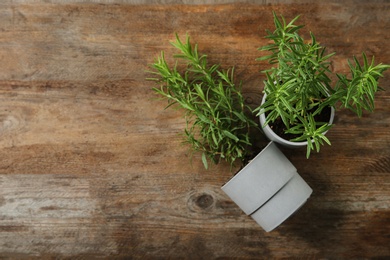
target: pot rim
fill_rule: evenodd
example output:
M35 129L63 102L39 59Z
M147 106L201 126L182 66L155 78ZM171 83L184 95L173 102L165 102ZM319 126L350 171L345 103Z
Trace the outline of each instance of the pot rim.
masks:
M268 148L273 145L277 146L275 142L273 141L269 141L269 143L248 163L241 169L232 177L224 184L220 187L222 188L226 186L228 184L234 181L234 179L238 178L238 177L241 173L245 172L245 170L251 166L256 159L256 158L261 156L266 152L267 148ZM296 170L295 167L294 169Z

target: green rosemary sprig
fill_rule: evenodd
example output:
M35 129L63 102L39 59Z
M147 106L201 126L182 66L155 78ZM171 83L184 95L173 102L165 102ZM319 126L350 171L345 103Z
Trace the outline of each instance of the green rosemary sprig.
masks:
M152 73L158 77L150 78L160 84L160 88L153 88L155 92L161 95L168 100L168 106L175 105L185 110L186 127L184 131L185 136L193 151L200 151L202 155L202 162L207 170L210 161L217 164L222 159L226 161L232 166L238 160L243 160L247 155L247 147L252 145L249 135L249 129L258 125L251 118L252 110L244 104L244 98L241 93L241 84L234 84L234 68L227 70L221 70L219 65L208 66L207 56L199 54L197 45L191 46L189 35L186 37L186 41L182 42L176 33L176 41L171 44L180 52L174 56L177 63L173 66L168 66L163 51L160 57L151 65L153 69ZM185 69L179 72L179 61L184 61Z
M268 31L266 37L274 42L258 49L264 51L269 53L257 59L261 61L266 60L275 66L265 71L266 77L264 92L268 95L266 102L255 110L256 114L267 113L266 124L274 122L280 117L286 128L286 133L298 135L293 141L308 141L307 152L307 158L312 150L319 150L323 142L331 144L324 134L332 126L327 122L316 122L314 116L321 113L325 108L330 106L335 107L338 102L344 107L351 110L361 117L364 110L372 112L374 108L374 97L376 92L381 89L378 85L378 80L390 66L382 64L374 65L374 57L370 64L363 52L363 66L354 56L354 64L348 61L351 72L351 77L341 74L335 74L339 79L333 90L331 86L329 60L335 53L325 54L326 49L319 44L311 32L311 42L306 43L298 33L303 26L294 24L300 16L295 17L292 21L287 24L283 16L279 17L273 12L275 28L274 32Z

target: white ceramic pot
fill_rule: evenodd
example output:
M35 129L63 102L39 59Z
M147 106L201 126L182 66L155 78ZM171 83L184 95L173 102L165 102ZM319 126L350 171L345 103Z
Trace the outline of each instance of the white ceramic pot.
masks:
M291 148L295 148L305 146L307 145L307 141L298 142L294 142L284 139L279 136L271 129L269 125L267 125L263 127L266 121L266 118L265 113L261 113L263 114L260 114L260 126L264 128L263 129L264 133L268 139L275 142L287 147ZM331 107L331 113L330 117L329 124L333 123L335 111L333 107ZM267 94L264 94L261 104L265 102Z
M310 196L312 190L298 174L294 166L277 147L274 142L270 142L260 153L227 183L221 188L246 214L251 216L254 220L268 232L278 226L298 209Z

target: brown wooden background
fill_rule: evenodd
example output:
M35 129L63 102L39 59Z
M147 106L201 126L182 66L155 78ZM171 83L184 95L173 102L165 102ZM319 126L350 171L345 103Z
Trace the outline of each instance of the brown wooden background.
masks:
M375 55L378 62L390 63L390 3L386 1L357 1L290 4L274 4L270 1L259 4L192 5L134 5L117 2L113 4L89 3L53 4L34 1L4 1L0 8L0 259L88 259L92 258L123 259L206 259L229 258L263 259L288 257L322 259L390 258L390 72L380 82L385 91L377 95L376 112L358 119L345 109L336 113L335 127L327 134L333 144L305 160L305 150L283 150L315 192L304 207L275 231L267 234L226 197L219 187L231 177L228 165L222 164L205 171L197 154L190 165L190 156L180 137L184 124L180 111L164 110L165 102L156 100L151 90L152 83L145 80L147 67L164 49L168 57L174 52L169 43L177 31L183 38L186 32L199 44L199 50L209 55L210 61L236 67L236 78L242 81L248 102L257 105L261 97L263 76L260 72L267 64L254 61L260 55L256 49L267 42L263 37L267 28L272 29L272 9L290 19L302 13L300 21L306 25L304 32L313 31L320 42L339 54L332 60L333 71L347 73L346 59L365 51L369 56Z

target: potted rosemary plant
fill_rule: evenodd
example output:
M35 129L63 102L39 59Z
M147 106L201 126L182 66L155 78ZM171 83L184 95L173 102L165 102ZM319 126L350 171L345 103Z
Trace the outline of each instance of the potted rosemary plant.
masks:
M299 175L294 167L273 142L269 143L257 156L254 148L255 130L259 128L257 123L252 119L253 111L245 104L241 89L241 84L236 84L233 79L234 69L222 70L219 65L208 66L207 56L199 54L197 44L193 47L188 36L183 43L176 34L176 41L171 43L180 52L173 57L177 59L176 65L169 67L163 52L151 66L154 77L149 79L157 82L160 86L152 89L168 101L168 107L173 105L184 110L186 125L184 131L185 139L193 151L200 152L203 164L207 170L209 163L219 163L222 159L232 166L239 161L242 165L241 170L222 187L223 191L247 214L249 215L267 231L272 230L286 219L306 201L313 191ZM177 62L182 61L184 65Z
M294 25L299 15L287 24L283 16L279 17L273 12L275 28L273 32L267 30L267 37L274 42L258 49L264 51L269 53L257 59L266 60L276 66L264 71L266 75L263 100L261 106L255 110L260 117L260 121L266 135L269 139L287 146L307 146L307 158L312 150L320 151L320 146L325 143L330 144L329 139L324 135L332 126L334 114L334 108L339 104L343 107L351 110L361 117L364 110L372 112L374 108L374 97L376 92L381 89L378 85L378 80L390 66L382 64L375 65L373 57L370 63L365 54L362 54L363 60L362 65L355 56L352 62L348 61L351 72L351 76L336 74L330 77L329 60L335 53L325 54L325 48L318 43L314 35L310 32L311 42L306 42L298 33L303 26ZM331 78L336 78L337 82L332 86Z

